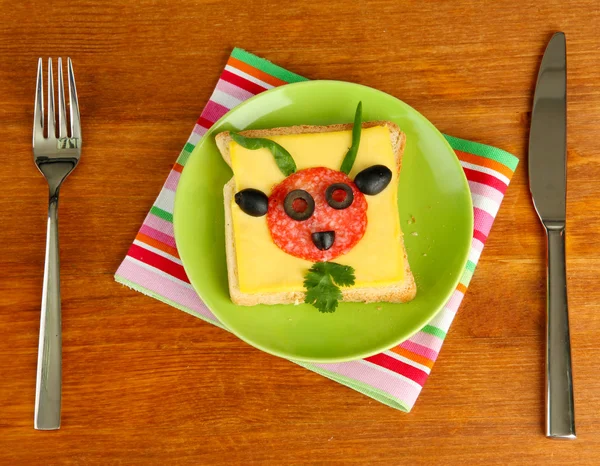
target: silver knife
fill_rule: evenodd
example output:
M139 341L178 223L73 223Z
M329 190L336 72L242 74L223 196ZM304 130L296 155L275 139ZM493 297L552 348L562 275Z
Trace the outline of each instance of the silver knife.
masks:
M548 248L547 261L547 328L546 351L546 437L576 439L567 294L565 244L566 204L566 40L563 32L554 33L546 48L539 71L533 104L529 143L529 178L530 190L536 210L546 231Z

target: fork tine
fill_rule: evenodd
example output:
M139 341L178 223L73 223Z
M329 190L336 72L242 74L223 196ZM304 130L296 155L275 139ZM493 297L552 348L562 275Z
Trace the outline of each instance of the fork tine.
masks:
M53 79L52 60L50 57L48 60L48 98L47 119L47 132L48 138L56 138L55 125L55 111L54 92Z
M68 58L68 85L69 89L70 111L71 135L72 138L81 138L80 113L77 94L72 62L70 58Z
M38 58L38 66L35 98L34 117L33 134L34 146L35 144L35 140L39 138L43 138L44 124L43 88L43 67L42 58Z
M58 62L58 127L58 135L60 138L67 137L67 129L66 110L64 88L63 71L62 62L62 58L58 57Z

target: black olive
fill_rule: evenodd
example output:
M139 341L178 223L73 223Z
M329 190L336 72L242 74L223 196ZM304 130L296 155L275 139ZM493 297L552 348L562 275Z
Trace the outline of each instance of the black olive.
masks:
M306 191L298 189L288 193L284 201L284 209L287 215L291 218L298 221L304 221L311 217L314 211L315 205L313 197ZM298 200L303 201L306 205L303 211L299 211L294 208L294 202Z
M390 169L382 165L374 165L365 169L356 175L354 181L359 190L363 193L369 195L374 195L378 194L384 190L390 182L392 178L392 173Z
M335 238L335 231L324 231L322 232L318 232L312 233L311 237L314 244L318 249L323 251L331 248L334 242Z
M327 188L326 193L326 199L328 203L332 208L340 210L349 207L352 203L354 199L354 195L351 187L344 183L334 183ZM344 199L340 201L335 200L333 196L335 192L340 190L344 191L345 195Z
M251 216L258 217L265 215L268 210L268 198L262 191L251 188L247 188L235 194L234 199L243 212Z

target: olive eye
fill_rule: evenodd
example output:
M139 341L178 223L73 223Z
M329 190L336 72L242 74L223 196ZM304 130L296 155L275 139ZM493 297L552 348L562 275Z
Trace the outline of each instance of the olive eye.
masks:
M251 188L247 188L235 194L234 199L243 212L251 216L258 217L265 215L268 210L268 197L261 191Z
M357 187L363 194L374 195L381 193L388 185L392 178L392 173L390 169L382 165L374 165L365 169L356 175L354 181Z
M315 205L313 197L306 191L298 189L288 193L284 201L284 209L287 215L291 218L298 221L304 221L311 217L314 211Z
M348 207L352 204L354 199L354 195L351 187L344 183L334 183L327 188L325 195L327 202L332 208L340 210Z

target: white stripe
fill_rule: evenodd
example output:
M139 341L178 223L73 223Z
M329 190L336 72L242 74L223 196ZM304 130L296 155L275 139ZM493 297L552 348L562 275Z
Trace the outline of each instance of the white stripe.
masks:
M428 374L430 374L431 370L430 368L424 365L422 365L414 361L396 353L391 351L386 351L385 354L393 358L403 362L409 365L419 369L427 373Z
M474 164L469 163L467 162L461 161L462 166L476 171L488 174L497 178L503 182L508 185L510 180L506 176L499 172L493 169Z
M495 218L499 210L500 204L493 200L487 197L477 194L472 194L473 206L482 210L488 213Z
M413 380L403 375L378 365L361 359L354 362L366 365L384 373L391 374L403 380L407 383L413 386L417 390L421 391L423 387L419 384Z
M203 136L199 134L193 131L190 137L187 142L190 144L194 145L195 147L201 138Z
M173 213L174 202L175 192L168 189L163 189L153 205L169 213Z
M180 265L182 265L182 263L180 259L176 258L170 254L156 248L136 239L133 243L156 254L166 258Z
M479 251L473 248L471 248L469 255L469 260L472 262L476 265L477 264L481 254L481 251Z
M452 312L444 309L438 313L428 324L436 327L442 330L447 333L450 327L455 315L456 314Z
M138 265L164 278L166 278L187 288L192 289L194 288L190 284L179 279L154 267L128 255L126 259L134 261Z
M230 109L240 104L243 101L228 94L217 89L216 88L210 99L210 100L227 108Z
M270 89L274 87L274 86L267 83L238 69L230 65L226 65L225 68L226 70L231 72L237 75L268 89Z

